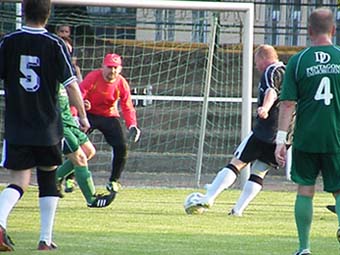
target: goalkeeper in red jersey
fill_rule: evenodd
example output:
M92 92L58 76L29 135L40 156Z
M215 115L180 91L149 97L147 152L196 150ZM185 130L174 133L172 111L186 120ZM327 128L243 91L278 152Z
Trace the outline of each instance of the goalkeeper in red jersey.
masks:
M102 64L102 68L94 70L87 74L84 79L80 84L80 88L82 93L87 114L91 127L90 132L97 128L103 134L107 142L112 148L112 168L109 180L106 186L107 190L113 192L118 192L120 188L119 180L127 159L127 143L125 135L119 119L120 115L118 107L118 101L126 124L129 131L129 139L136 143L139 139L141 134L140 130L137 126L136 112L131 99L130 86L124 77L120 74L122 70L122 59L118 54L110 53L105 56Z

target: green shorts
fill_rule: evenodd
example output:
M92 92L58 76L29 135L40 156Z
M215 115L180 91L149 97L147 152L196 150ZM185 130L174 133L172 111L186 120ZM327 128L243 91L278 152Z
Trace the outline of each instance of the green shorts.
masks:
M293 147L292 150L292 159L291 174L291 178L295 183L306 186L311 186L315 185L317 177L321 172L324 187L324 191L329 192L335 192L340 190L340 153L309 153L298 150Z
M89 139L86 134L76 127L65 127L64 125L64 136L63 149L63 153L66 155L74 152L78 150L79 146L83 144L88 141L89 141Z

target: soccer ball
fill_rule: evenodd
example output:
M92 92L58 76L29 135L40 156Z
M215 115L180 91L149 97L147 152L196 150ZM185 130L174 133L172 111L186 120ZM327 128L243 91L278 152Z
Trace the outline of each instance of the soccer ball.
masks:
M184 208L186 213L189 214L203 214L206 209L203 207L197 204L204 196L203 194L198 192L194 192L194 193L189 194L186 198L184 202Z

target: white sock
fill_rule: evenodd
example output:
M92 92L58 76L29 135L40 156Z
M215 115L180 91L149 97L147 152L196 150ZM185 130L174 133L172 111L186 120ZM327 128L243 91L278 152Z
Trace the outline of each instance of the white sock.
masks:
M237 176L233 171L228 168L223 168L223 169L219 171L217 175L213 181L207 188L207 192L205 196L208 201L213 202L220 193L224 190L230 187L235 181L237 177Z
M40 232L40 241L45 241L47 245L50 245L52 241L52 236L54 221L57 206L59 198L60 197L51 196L48 196L39 198L40 214L41 229Z
M238 214L242 215L243 212L249 204L256 196L261 190L263 186L255 182L251 181L248 180L245 184L241 194L238 200L233 208L234 212Z
M7 219L11 211L14 207L20 198L20 194L16 189L10 188L6 188L1 192L0 197L0 225L4 228L6 229L7 227Z

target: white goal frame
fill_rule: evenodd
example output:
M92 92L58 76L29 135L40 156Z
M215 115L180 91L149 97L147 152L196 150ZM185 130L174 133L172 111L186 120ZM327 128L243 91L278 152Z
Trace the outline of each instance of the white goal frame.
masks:
M244 42L242 55L243 65L242 96L241 138L243 139L251 130L252 106L252 92L253 48L254 9L254 3L218 2L181 1L138 0L102 0L98 1L94 0L52 0L53 3L57 4L97 6L103 6L133 8L148 8L171 9L196 10L219 11L232 11L232 10L245 12L244 31L242 41ZM201 171L203 155L204 132L205 132L203 128L200 135L203 139L200 139L196 169L196 183L199 188L200 185ZM241 172L240 186L243 186L249 175L249 167ZM203 110L210 101L202 99L204 103ZM152 100L157 99L152 96ZM202 118L202 123L206 121Z
M132 8L159 9L195 10L200 11L241 11L245 13L245 19L243 28L244 32L242 38L243 45L242 60L243 77L242 84L242 97L236 101L241 101L242 106L241 127L241 136L242 140L251 131L252 107L252 88L253 66L253 41L254 19L254 3L220 2L183 1L171 1L167 0L163 1L155 0L102 0L98 1L94 0L52 0L52 4L57 4L87 6L114 7ZM202 118L200 136L199 148L198 148L196 169L196 183L199 188L200 185L201 173L203 154L203 149L205 133L206 112L208 103L213 101L217 102L221 100L226 101L235 102L235 98L216 98L206 96L202 97L181 97L180 100L199 101L203 102ZM249 175L249 166L241 172L240 185L242 187ZM146 96L152 100L179 100L173 97L167 98L160 96L153 96ZM210 85L207 78L205 86L207 92ZM18 2L18 0L5 0L9 2ZM208 69L211 68L212 63L208 63Z

